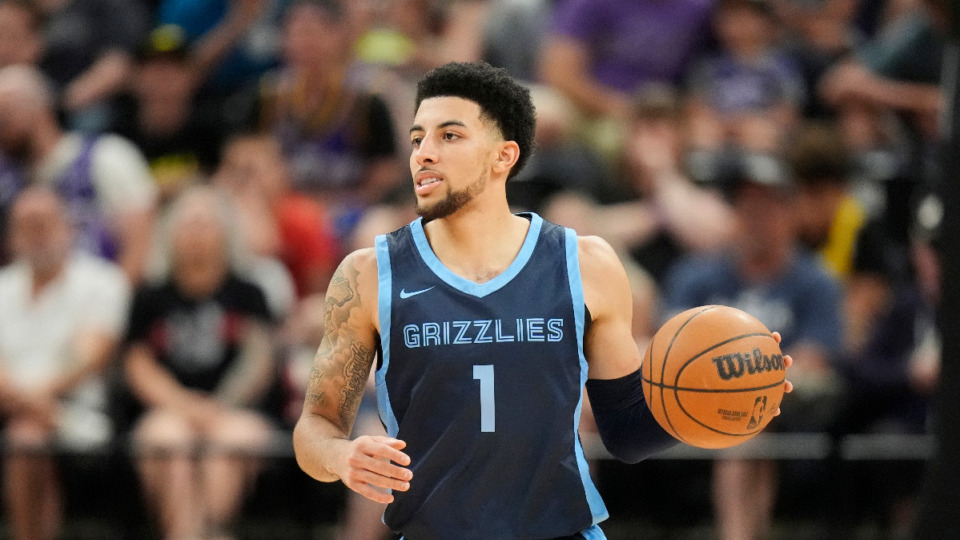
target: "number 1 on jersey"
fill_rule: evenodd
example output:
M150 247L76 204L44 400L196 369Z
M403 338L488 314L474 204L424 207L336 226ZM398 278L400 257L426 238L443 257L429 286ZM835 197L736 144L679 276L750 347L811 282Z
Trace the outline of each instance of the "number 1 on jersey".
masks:
M494 384L494 365L473 365L473 378L480 381L481 426L481 432L495 432L495 407Z

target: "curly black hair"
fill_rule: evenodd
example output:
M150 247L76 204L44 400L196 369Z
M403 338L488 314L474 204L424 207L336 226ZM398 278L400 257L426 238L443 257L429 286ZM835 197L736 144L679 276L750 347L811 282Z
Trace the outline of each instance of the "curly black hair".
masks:
M428 98L446 96L463 98L477 103L481 110L481 116L495 122L505 140L517 142L519 148L519 158L507 177L514 177L524 166L534 150L535 109L528 89L515 81L505 69L494 67L485 62L469 63L452 62L431 70L418 81L415 110L419 108L422 101Z

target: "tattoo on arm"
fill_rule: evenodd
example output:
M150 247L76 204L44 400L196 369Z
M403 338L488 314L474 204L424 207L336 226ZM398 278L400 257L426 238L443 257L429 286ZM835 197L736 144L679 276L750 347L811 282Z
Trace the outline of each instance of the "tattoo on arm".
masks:
M336 331L338 322L334 319L337 308L343 308L356 297L355 293L349 279L345 275L345 273L339 268L332 278L325 298L324 330L325 334L329 334Z
M337 271L331 281L324 304L324 335L309 377L305 405L324 412L329 421L339 422L341 429L348 433L352 426L375 352L363 342L356 329L355 324L351 325L351 317L360 316L360 299L356 291L358 271L350 262L345 262Z
M341 422L344 427L351 427L355 419L357 408L361 399L373 355L374 354L361 343L355 341L352 346L351 355L343 369L343 374L345 382L340 391L339 412Z
M306 399L311 403L317 405L323 405L324 394L322 391L312 392L310 391L319 388L323 376L323 372L318 367L314 366L311 370L307 387L308 389Z

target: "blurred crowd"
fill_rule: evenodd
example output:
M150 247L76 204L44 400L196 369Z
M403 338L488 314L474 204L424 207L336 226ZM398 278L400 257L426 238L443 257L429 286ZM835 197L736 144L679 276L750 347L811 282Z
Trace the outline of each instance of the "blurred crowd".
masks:
M714 303L739 306L782 334L795 387L771 431L925 433L928 401L938 378L939 336L934 315L939 293L939 122L946 14L942 0L98 0L0 0L0 337L0 403L6 449L2 469L7 523L15 539L55 539L64 513L54 448L87 449L124 440L133 449L142 490L164 539L227 538L262 463L259 451L296 422L313 354L322 336L322 303L326 285L341 257L415 218L406 154L416 78L447 61L488 61L529 84L537 110L536 154L507 188L512 206L608 240L620 253L633 283L635 336L641 350L662 321L691 306ZM727 539L760 538L769 530L780 472L775 461L723 459L714 464L712 480L718 536ZM878 487L892 531L908 530L915 479L892 478ZM344 539L384 537L378 508L352 500L342 526ZM375 411L365 406L357 431L376 430Z

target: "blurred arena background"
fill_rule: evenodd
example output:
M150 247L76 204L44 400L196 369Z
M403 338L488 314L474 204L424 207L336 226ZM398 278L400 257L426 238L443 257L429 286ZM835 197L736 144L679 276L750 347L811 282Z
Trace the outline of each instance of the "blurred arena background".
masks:
M355 500L341 484L318 484L298 470L290 442L313 357L323 332L322 307L327 282L343 255L416 218L406 160L415 82L425 71L449 61L488 61L529 84L538 112L537 151L507 189L513 206L610 241L626 264L634 292L634 334L640 349L664 320L693 304L719 302L743 308L783 335L797 389L766 434L724 453L681 447L632 467L608 458L586 414L580 433L611 518L602 525L610 539L779 538L951 538L960 528L956 492L960 377L956 365L957 298L952 283L957 270L957 138L958 6L946 0L0 0L0 412L4 416L2 538L46 539L163 538L182 519L203 519L209 539L388 539L378 507ZM380 430L371 389L361 407L356 434ZM758 257L771 264L758 275L748 263ZM828 286L809 287L811 276L823 274Z

